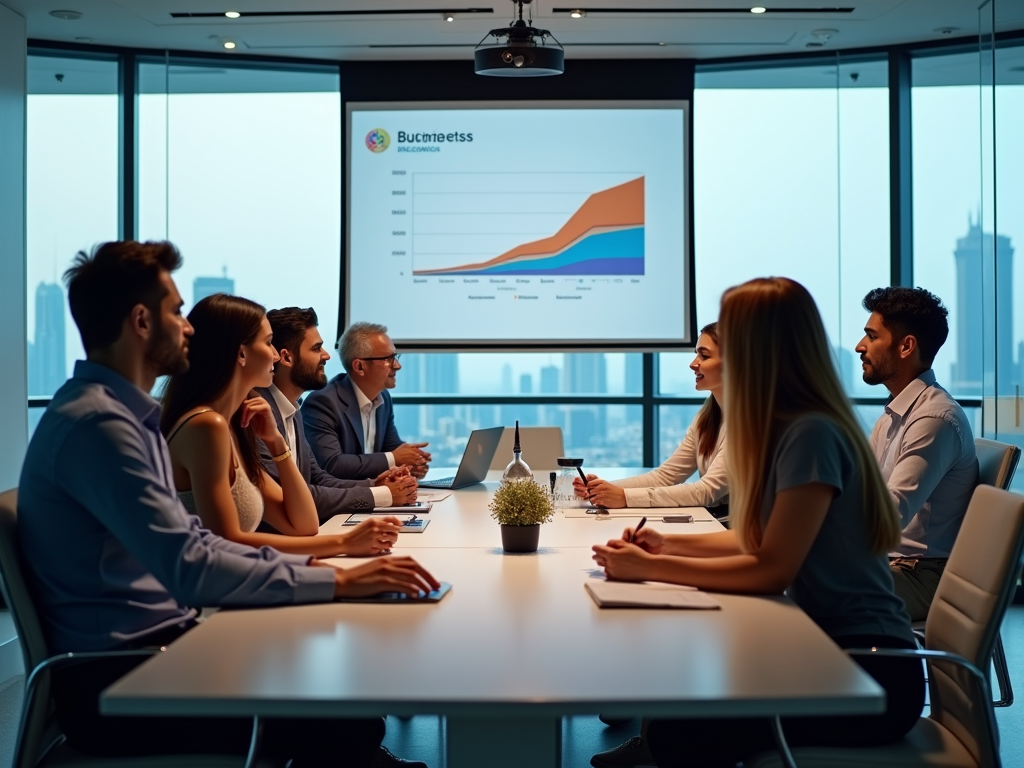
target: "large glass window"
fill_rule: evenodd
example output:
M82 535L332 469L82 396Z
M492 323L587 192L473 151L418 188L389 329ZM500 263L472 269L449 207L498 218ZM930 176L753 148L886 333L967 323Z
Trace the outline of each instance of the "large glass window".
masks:
M162 59L139 64L139 238L172 240L182 251L185 265L174 276L188 309L202 297L219 291L244 296L272 308L287 306L313 306L318 312L322 333L331 345L337 324L341 256L340 229L340 100L337 68L240 67ZM341 371L336 358L329 365L329 374Z
M749 278L771 275L791 277L803 283L815 297L836 353L836 359L846 390L855 395L879 395L860 381L853 349L862 334L864 313L859 302L869 289L889 284L889 179L887 61L857 60L837 57L808 64L751 69L698 70L694 97L695 269L699 326L716 320L722 291ZM694 395L689 355L662 355L659 389L662 394Z
M67 303L62 276L77 252L103 241L117 239L119 232L119 109L117 60L31 54L28 58L27 135L27 273L28 397L49 397L71 373L74 361L84 355Z

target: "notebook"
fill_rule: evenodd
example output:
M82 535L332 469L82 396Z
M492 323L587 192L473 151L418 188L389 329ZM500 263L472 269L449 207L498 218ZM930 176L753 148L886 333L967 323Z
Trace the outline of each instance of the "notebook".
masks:
M637 583L591 579L584 584L587 591L598 606L602 608L662 608L685 609L721 609L720 603L705 593L699 591L692 587L654 582Z
M498 444L505 428L502 426L473 431L470 436L456 475L438 480L423 480L418 483L419 488L431 488L458 489L481 482L485 479Z

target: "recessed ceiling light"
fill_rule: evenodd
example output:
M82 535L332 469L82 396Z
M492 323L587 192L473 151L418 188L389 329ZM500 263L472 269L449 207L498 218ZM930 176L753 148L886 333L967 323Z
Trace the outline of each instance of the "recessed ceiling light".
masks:
M49 12L49 15L62 20L77 20L83 18L83 12L72 10L54 10Z
M236 19L241 16L240 12L234 11L227 11L224 15L228 18L232 19Z
M667 46L667 42L659 42L658 45L661 46Z
M455 18L454 14L449 12L445 12L442 16L444 20L449 23L454 22Z
M581 9L574 9L569 12L570 17L576 19L582 18L586 16L586 11Z
M223 43L223 47L230 50L236 48L236 44L235 42L228 40L230 41L224 41Z
M750 8L750 12L754 14L761 14L765 13L767 9L762 6L755 6Z

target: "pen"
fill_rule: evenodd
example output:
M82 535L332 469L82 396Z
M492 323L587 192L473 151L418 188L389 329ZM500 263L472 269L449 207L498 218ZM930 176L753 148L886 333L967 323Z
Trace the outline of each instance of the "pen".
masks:
M590 497L589 491L587 488L587 480L586 476L579 465L576 468L583 483L585 489L587 493L587 498L589 501Z
M642 517L640 522L634 530L630 538L630 543L634 543L636 538L637 534L647 521L646 516Z

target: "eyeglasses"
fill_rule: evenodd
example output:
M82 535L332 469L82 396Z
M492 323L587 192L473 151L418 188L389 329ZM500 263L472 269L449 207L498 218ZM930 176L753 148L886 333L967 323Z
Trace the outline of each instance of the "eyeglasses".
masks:
M370 357L356 358L366 361L385 361L388 366L393 367L398 363L401 356L401 352L386 356Z

